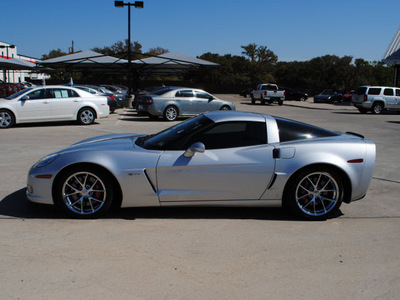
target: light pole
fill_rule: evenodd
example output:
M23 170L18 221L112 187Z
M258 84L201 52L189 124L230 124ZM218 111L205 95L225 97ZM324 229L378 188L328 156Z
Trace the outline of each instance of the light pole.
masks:
M0 48L4 49L5 47L6 49L7 60L8 58L9 60L9 50L8 50L9 48L14 49L15 47L15 45L0 45ZM5 72L4 73L5 79L4 77L6 83L9 76L9 70L7 70L7 76Z
M128 95L130 99L132 92L132 88L131 77L132 73L131 60L132 62L131 55L131 6L133 6L137 8L141 8L145 7L143 1L136 1L133 3L127 2L129 3L125 3L122 1L115 1L115 7L119 7L128 6Z

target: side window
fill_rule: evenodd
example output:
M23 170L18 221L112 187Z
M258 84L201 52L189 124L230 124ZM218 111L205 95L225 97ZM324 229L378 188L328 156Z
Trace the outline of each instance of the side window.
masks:
M181 90L183 91L178 91L175 96L178 97L194 97L193 91L191 90Z
M53 89L54 98L68 98L69 96L68 90L66 89Z
M400 96L400 89L396 89L396 96Z
M391 96L395 95L394 94L393 89L391 88L385 88L384 91L384 95Z
M80 97L78 93L76 91L72 90L68 90L69 96L70 97Z
M45 98L45 92L44 94L45 89L38 89L40 90L36 90L28 94L29 98L30 100L43 99Z
M198 98L205 99L209 100L207 99L214 98L211 95L205 92L202 92L196 91L196 97Z
M218 123L202 132L199 133L192 137L187 144L187 148L191 143L200 142L204 143L206 149L218 149L240 147L264 144L267 144L266 125L264 122L226 122L224 123Z
M381 92L381 88L370 88L368 91L368 95L379 95Z

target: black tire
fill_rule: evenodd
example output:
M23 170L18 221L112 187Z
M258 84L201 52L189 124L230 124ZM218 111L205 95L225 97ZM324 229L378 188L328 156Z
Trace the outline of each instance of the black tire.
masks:
M281 106L283 105L283 100L278 100L278 105Z
M265 105L265 100L261 94L260 98L261 104L264 105Z
M256 101L252 93L251 98L251 103L254 104L255 104Z
M83 108L78 112L77 119L78 123L82 125L88 125L92 124L95 120L95 113L93 109L91 108Z
M179 114L179 113L178 109L174 106L171 105L166 107L163 114L164 120L169 121L174 121L178 118Z
M367 109L363 108L358 108L359 112L362 114L366 114L367 113Z
M384 109L383 104L379 102L377 103L375 103L372 108L372 113L375 114L381 114Z
M9 128L13 126L15 122L15 118L14 114L10 111L9 110L1 109L0 112L0 128L3 129Z
M290 210L296 215L304 219L313 220L324 220L337 213L343 200L343 197L345 192L343 182L337 172L330 168L314 167L301 171L289 180L285 188L284 197L284 206Z
M232 109L228 106L226 105L224 105L219 109L222 111L228 111Z
M53 197L55 205L65 213L70 216L76 218L97 218L107 212L113 201L113 183L104 171L97 167L93 166L78 166L68 170L59 176L54 184Z

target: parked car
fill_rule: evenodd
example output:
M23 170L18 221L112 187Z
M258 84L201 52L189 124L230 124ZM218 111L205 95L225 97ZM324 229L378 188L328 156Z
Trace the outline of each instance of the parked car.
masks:
M11 83L7 83L2 80L0 80L0 87L3 87L5 89L6 93L6 97L7 97L19 91L19 90L15 84Z
M348 92L344 94L343 93L343 97L342 101L345 102L351 102L352 98L353 93L354 95L354 90L352 90Z
M342 101L343 95L331 89L325 89L319 94L314 96L314 102L317 103L325 102L327 103L331 103L335 101L340 103Z
M102 84L103 85L99 85L99 86L104 88L113 93L114 96L116 101L117 101L117 107L120 108L125 107L127 102L127 94L128 90L124 89L123 89L120 87L112 85Z
M375 114L379 114L385 110L400 111L400 88L393 87L379 86L361 86L356 89L353 95L352 99L352 103L361 113L365 113L369 111Z
M74 87L85 91L95 95L107 97L109 109L110 113L113 113L117 107L117 102L112 92L108 92L106 89L95 86L87 85L74 85Z
M278 88L285 91L285 100L291 100L302 101L306 101L308 98L308 94L306 93L301 92L295 89L287 87L280 87Z
M7 96L6 88L4 86L0 86L0 98L3 98Z
M107 104L107 98L102 96L93 95L79 89L65 86L45 86L25 89L6 98L0 100L0 128L8 128L18 123L41 122L59 121L76 120L79 124L86 125L92 124L96 118L103 118L108 116L109 112L109 108Z
M175 121L180 116L196 115L203 112L217 110L236 110L235 106L232 102L220 99L202 90L189 88L166 87L154 91L150 94L146 95L142 95L138 98L137 109L138 113L141 114L145 113L151 118L157 118L161 116L168 121Z
M342 202L348 203L363 198L371 181L375 162L375 144L359 135L334 132L302 123L255 113L213 111L187 120L157 134L146 135L134 134L112 134L89 138L42 158L30 169L27 179L27 196L30 201L47 204L55 204L71 217L86 218L100 217L112 206L132 207L147 206L254 206L259 207L284 206L302 218L313 220L320 220L336 215Z
M241 96L247 98L251 98L252 92L255 89L251 88L248 88L243 90L238 94Z
M280 90L278 86L275 84L266 83L264 84L260 84L252 91L251 98L251 103L254 104L256 103L256 100L260 100L261 104L264 105L266 101L269 105L275 101L279 104L277 105L282 105L285 98L285 92L284 90Z

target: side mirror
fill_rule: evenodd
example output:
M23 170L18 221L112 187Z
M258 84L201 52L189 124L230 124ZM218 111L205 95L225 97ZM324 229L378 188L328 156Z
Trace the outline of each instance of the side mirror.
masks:
M24 96L19 100L24 101L29 100L29 96L27 95Z
M209 96L208 100L211 101L215 99L213 96Z
M193 144L185 151L184 156L185 157L190 158L194 156L196 152L203 153L205 152L205 146L204 144L200 142L197 142Z

